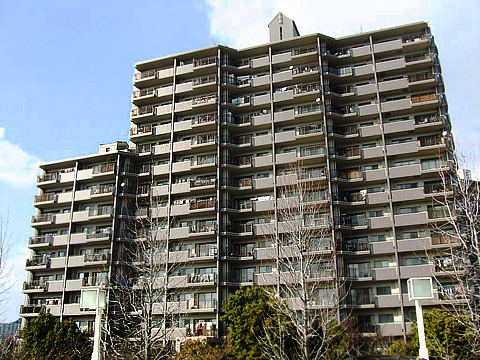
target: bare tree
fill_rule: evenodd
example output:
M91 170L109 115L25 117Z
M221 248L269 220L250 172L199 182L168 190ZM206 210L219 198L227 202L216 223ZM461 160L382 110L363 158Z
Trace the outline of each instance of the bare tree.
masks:
M112 275L112 283L110 289L110 302L112 310L107 327L107 346L115 356L128 356L133 359L153 360L170 358L174 348L171 343L175 330L174 325L186 310L182 308L181 303L170 301L167 278L181 263L169 257L168 248L168 231L169 227L165 215L166 205L154 196L151 187L152 182L137 186L136 194L148 194L144 197L136 195L135 200L125 201L121 210L123 217L127 218L123 231L125 240L122 245L120 252L120 266L116 266L116 273Z
M12 236L8 229L9 221L0 214L0 317L4 316L6 304L8 303L8 293L13 284L10 279L10 269L7 264L7 262L13 243Z
M480 223L480 185L478 178L480 162L476 155L466 155L458 152L451 155L452 159L443 170L448 170L439 172L441 181L426 184L425 192L433 194L432 204L429 208L429 218L436 218L442 220L434 222L430 230L433 244L444 245L442 250L434 254L435 278L444 309L465 325L467 331L473 334L470 351L476 356L480 356L480 241L479 237Z
M324 176L319 169L308 169L300 165L288 170L282 181L276 201L278 224L271 241L273 245L272 251L276 260L276 272L277 286L271 298L272 305L279 315L267 321L270 325L275 324L279 331L265 331L266 336L259 340L266 355L273 359L300 359L305 360L328 359L332 352L329 346L333 341L333 337L342 337L342 328L338 326L339 314L338 305L341 301L340 280L336 273L335 248L332 238L331 218L326 185L315 178Z

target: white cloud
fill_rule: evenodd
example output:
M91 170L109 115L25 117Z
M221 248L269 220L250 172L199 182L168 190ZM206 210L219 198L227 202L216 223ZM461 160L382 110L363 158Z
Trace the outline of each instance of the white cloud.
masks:
M222 44L237 48L242 48L269 42L269 37L267 25L279 11L295 21L301 35L306 35L318 32L330 36L337 37L418 21L431 19L436 13L442 10L438 3L431 0L418 1L414 0L393 1L377 0L362 1L356 0L323 1L313 0L266 0L262 1L254 0L233 1L229 0L207 0L209 7L210 31L212 36Z
M40 163L40 159L37 157L29 154L17 145L10 142L4 138L5 133L5 129L0 127L0 182L5 182L10 185L15 186L25 186L34 184L35 178L38 173L38 167Z

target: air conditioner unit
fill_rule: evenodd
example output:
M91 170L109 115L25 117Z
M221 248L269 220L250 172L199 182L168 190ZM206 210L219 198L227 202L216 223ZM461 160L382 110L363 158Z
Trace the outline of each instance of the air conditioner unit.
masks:
M217 254L217 249L215 248L211 248L209 252L209 255L212 256L216 256Z

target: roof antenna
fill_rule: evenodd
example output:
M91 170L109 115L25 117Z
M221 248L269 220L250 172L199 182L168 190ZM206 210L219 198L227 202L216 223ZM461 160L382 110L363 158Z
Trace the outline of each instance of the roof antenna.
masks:
M211 39L212 43L216 46L217 45L213 39Z
M360 23L360 33L363 33L362 25Z

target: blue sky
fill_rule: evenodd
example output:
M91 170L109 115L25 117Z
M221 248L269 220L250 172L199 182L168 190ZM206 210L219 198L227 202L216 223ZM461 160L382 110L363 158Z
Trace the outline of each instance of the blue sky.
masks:
M245 47L268 42L267 24L279 10L294 19L302 35L318 32L333 36L339 36L422 20L430 21L439 51L456 141L472 149L471 142L480 136L480 125L475 96L480 79L480 67L476 64L480 56L480 4L479 0L435 1L340 0L334 1L281 0L129 1L54 1L18 1L0 0L0 67L2 71L0 82L0 214L10 218L9 228L15 242L10 258L12 289L5 319L9 321L15 320L22 302L21 285L27 274L23 271L27 239L31 234L30 217L33 213L32 200L35 193L35 177L39 163L96 152L100 143L127 139L134 64L140 61L207 46L218 43L234 47Z

